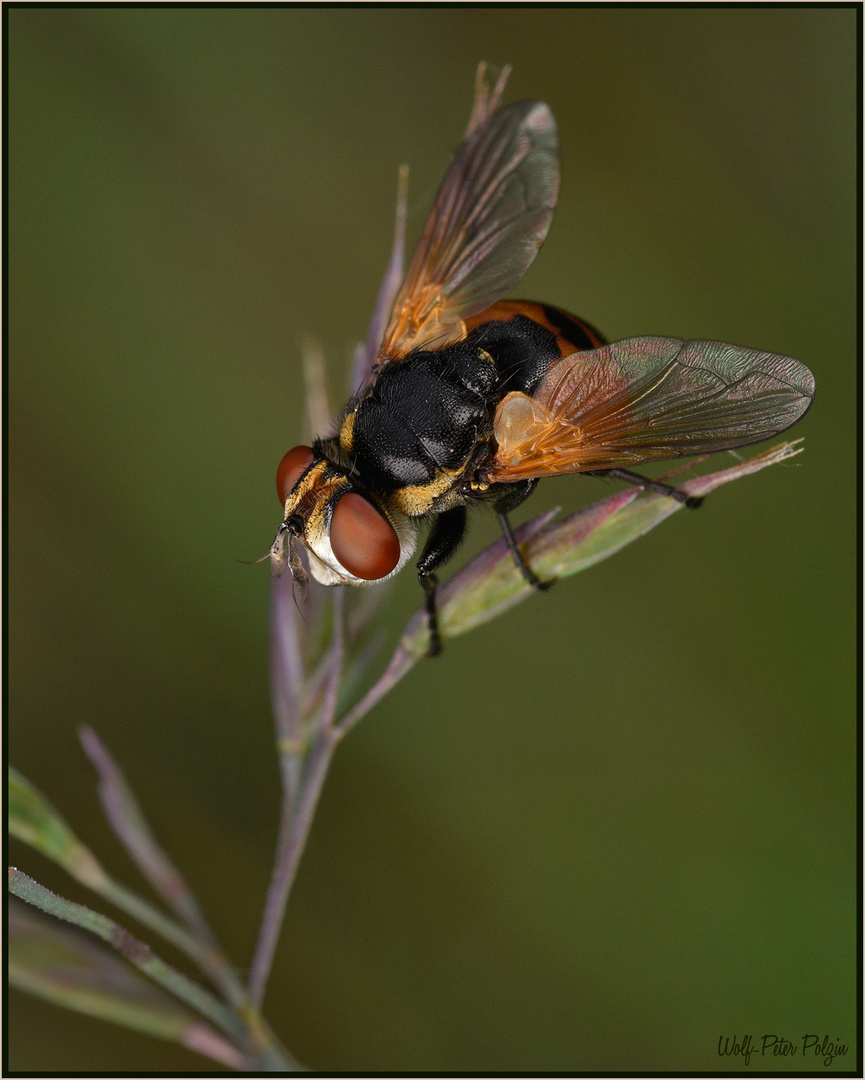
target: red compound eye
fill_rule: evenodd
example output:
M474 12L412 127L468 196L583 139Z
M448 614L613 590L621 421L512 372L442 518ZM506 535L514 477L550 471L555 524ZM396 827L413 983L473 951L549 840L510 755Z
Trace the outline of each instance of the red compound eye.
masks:
M310 448L302 445L293 448L284 455L278 467L276 481L278 496L283 505L300 477L313 460L313 453Z
M348 492L337 503L333 513L330 529L330 540L333 553L339 562L348 572L361 579L372 581L385 577L396 567L400 557L400 544L395 530L374 506L359 494Z

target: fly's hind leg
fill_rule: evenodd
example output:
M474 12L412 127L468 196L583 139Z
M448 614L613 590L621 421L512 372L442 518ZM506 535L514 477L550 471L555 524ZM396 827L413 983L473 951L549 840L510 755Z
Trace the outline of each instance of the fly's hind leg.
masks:
M510 490L499 498L494 504L494 508L498 517L507 545L516 564L525 580L534 588L540 590L545 590L550 588L554 582L540 580L526 563L518 547L507 515L527 499L537 485L537 479L531 479L507 486Z
M703 497L689 496L678 488L640 475L629 470L617 468L592 471L591 475L602 476L609 476L636 484L642 487L670 497L692 509L698 508L703 503Z
M441 651L442 645L439 633L435 595L438 581L435 571L451 557L461 541L465 531L466 507L460 506L440 514L436 520L417 565L418 578L425 594L425 608L427 613L430 639L427 655L436 657Z

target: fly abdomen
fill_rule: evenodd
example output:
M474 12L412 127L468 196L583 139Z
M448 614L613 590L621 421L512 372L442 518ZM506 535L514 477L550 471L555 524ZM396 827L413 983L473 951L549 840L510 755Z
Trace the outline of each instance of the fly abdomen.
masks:
M487 352L498 367L500 396L515 390L531 394L552 363L561 357L555 334L533 319L521 314L517 314L506 321L494 320L481 324L471 331L466 341Z

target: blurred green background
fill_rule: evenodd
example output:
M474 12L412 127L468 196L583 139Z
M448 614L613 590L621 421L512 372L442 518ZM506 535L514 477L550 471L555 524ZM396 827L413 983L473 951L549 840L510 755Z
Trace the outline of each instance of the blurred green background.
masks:
M125 768L166 846L186 872L236 964L249 965L269 872L279 797L267 684L268 569L240 564L266 553L280 515L272 480L280 457L302 434L301 338L315 334L326 347L336 388L352 344L363 336L390 246L397 165L411 163L410 229L415 236L468 117L477 60L515 66L505 100L536 96L550 103L560 127L563 181L553 232L518 293L576 311L615 339L647 333L716 338L797 356L816 372L817 404L794 433L807 439L799 459L717 491L699 513L678 515L616 558L530 601L416 669L340 748L301 870L267 999L267 1017L301 1061L320 1070L727 1070L740 1064L718 1056L718 1036L823 1034L851 1048L832 1068L852 1068L855 1050L856 806L857 117L857 13L851 8L99 9L9 10L9 688L11 757L123 880L144 888L102 819L76 728L92 723ZM178 1070L208 1067L191 1053L13 994L9 1066L24 1070ZM574 509L612 490L600 480L577 477L545 484L517 520L552 504ZM384 615L395 634L420 601L413 572L404 573ZM11 860L53 888L87 902L57 871L16 845ZM496 537L494 520L480 513L460 562ZM800 1057L759 1060L759 1069L824 1068Z

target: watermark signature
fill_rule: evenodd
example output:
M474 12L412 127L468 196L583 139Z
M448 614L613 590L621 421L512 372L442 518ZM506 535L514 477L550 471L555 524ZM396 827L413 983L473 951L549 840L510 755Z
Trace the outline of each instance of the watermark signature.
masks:
M773 1034L764 1034L756 1038L751 1035L737 1036L719 1035L718 1048L719 1056L740 1056L747 1067L752 1056L763 1058L771 1056L790 1058L800 1056L804 1059L816 1057L826 1066L830 1066L836 1057L844 1057L848 1052L848 1047L839 1039L833 1040L828 1037L814 1034L804 1034L795 1039ZM803 1061L803 1066L807 1065L807 1061Z

